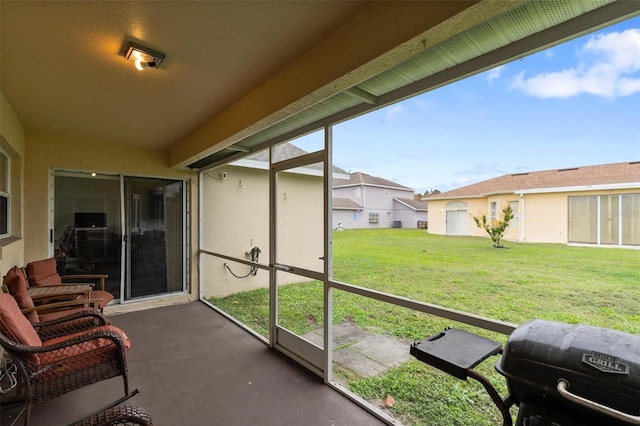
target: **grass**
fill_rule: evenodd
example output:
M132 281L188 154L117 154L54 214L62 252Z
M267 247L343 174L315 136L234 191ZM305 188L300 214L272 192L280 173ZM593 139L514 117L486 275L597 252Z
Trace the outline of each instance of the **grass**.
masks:
M487 238L430 235L423 230L388 229L334 232L334 279L341 281L517 324L533 318L541 318L570 323L585 323L640 334L640 313L637 302L640 298L640 250L586 247L570 247L560 244L522 244L506 242L507 249L495 249ZM481 386L472 381L459 381L413 360L376 377L359 378L348 375L352 391L375 403L389 393L397 401L390 413L407 425L491 425L500 423L499 415ZM350 321L364 329L409 340L420 340L448 326L464 328L504 342L505 337L341 291L334 291L334 324ZM284 286L279 289L279 323L300 335L322 325L322 284L317 281ZM268 293L265 288L212 301L264 335L268 329ZM494 358L477 367L505 394L504 380L493 369Z

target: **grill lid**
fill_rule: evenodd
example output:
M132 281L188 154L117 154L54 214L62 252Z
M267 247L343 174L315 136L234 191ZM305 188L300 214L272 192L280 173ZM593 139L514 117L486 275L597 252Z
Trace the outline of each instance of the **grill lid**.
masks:
M603 328L585 325L571 325L536 319L525 323L516 329L508 339L501 359L496 366L497 370L506 377L513 398L520 403L534 400L554 400L579 410L588 411L584 405L577 404L558 392L558 384L561 379L567 383L571 394L612 408L634 416L640 416L640 336Z

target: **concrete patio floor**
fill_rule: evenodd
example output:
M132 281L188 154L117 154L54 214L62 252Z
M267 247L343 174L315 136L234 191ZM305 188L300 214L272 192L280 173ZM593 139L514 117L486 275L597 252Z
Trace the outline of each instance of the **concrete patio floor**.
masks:
M113 324L123 329L131 339L132 346L128 356L130 386L141 392L125 403L146 409L157 426L196 425L318 425L373 426L385 423L325 384L321 379L274 350L270 349L251 335L201 302L186 304L124 314L109 317ZM123 395L122 379L115 378L89 386L33 408L31 424L41 426L66 424L84 417ZM10 425L15 420L16 410L3 409L0 415L1 425Z

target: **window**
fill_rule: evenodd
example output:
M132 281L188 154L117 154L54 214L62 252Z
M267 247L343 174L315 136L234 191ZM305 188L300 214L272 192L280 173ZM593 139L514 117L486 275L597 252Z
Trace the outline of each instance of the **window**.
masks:
M0 238L4 238L10 236L10 158L6 153L0 150Z
M379 221L379 213L375 212L376 213L372 212L373 213L369 213L369 223L378 223Z
M509 225L509 229L518 229L519 225L519 210L518 212L519 201L509 201L509 204L512 210L513 214L513 218L510 222Z
M490 205L490 222L491 224L495 223L498 219L497 212L497 203L495 202L491 202Z
M392 212L387 212L386 215L387 218L390 219L392 218Z

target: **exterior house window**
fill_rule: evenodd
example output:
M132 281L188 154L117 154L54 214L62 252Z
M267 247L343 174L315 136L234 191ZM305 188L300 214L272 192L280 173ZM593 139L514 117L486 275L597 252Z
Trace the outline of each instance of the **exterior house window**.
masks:
M392 212L387 212L386 215L387 218L390 219L392 218Z
M518 212L519 201L509 201L509 204L513 213L513 219L510 221L509 226L510 229L518 229L519 225L519 210Z
M379 223L379 213L375 212L371 212L370 214L369 212L369 223Z
M9 156L4 152L0 150L0 238L4 238L10 236L10 160Z
M497 210L497 202L491 202L490 205L490 222L491 224L495 223L498 219Z

